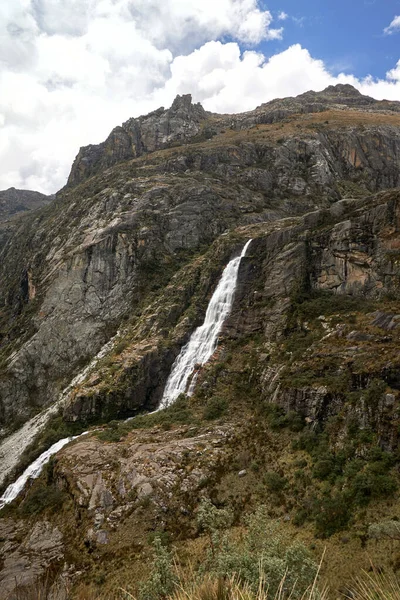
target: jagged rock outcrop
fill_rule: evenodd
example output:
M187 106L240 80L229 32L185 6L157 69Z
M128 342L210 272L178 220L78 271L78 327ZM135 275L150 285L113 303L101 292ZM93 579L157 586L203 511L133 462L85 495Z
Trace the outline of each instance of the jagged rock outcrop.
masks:
M119 162L167 147L173 143L180 145L199 133L201 125L208 115L200 104L193 104L191 94L181 96L177 96L170 108L166 110L162 107L146 116L142 116L136 119L132 118L113 130L105 142L98 145L91 145L81 148L74 162L68 181L69 186L75 185L87 178Z

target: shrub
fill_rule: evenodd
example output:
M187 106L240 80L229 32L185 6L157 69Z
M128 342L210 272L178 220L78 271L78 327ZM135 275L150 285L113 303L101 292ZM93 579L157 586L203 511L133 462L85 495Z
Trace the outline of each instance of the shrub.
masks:
M286 427L288 423L287 416L284 411L283 408L275 404L270 403L263 406L262 411L265 416L270 427L274 430L278 430Z
M377 410L380 401L382 397L385 392L387 386L386 382L380 379L372 379L367 388L365 395L365 401L367 406L374 412Z
M287 481L284 477L273 471L267 472L264 476L264 480L268 490L275 493L279 493L283 491L286 486Z
M319 457L314 464L313 469L313 476L318 479L323 480L330 478L334 481L335 478L342 473L342 466L343 462L341 459L341 457L329 452L324 454Z
M54 486L47 486L40 482L39 484L35 485L33 489L29 491L26 498L19 507L18 512L24 516L30 516L37 515L47 509L54 511L61 507L68 497L64 491L58 489Z
M102 441L111 442L117 442L121 441L121 432L116 429L107 429L98 432L97 431L95 435Z
M207 402L207 404L204 409L203 414L203 418L206 420L214 420L221 417L225 413L228 408L228 402L224 399L220 397L214 396Z
M278 522L271 520L265 507L260 507L245 520L247 535L240 541L229 539L226 529L232 522L232 513L226 509L219 509L206 499L201 502L197 514L198 525L212 537L219 536L220 543L208 552L198 572L193 572L189 582L177 576L172 566L172 556L161 543L159 538L154 539L154 559L152 572L148 581L141 586L139 599L144 600L156 600L172 596L173 600L201 599L216 600L231 600L239 598L251 600L266 600L273 597L298 599L307 597L302 595L314 583L312 592L306 595L309 600L319 598L315 584L315 578L318 571L317 566L304 546L297 543L291 544L289 538L282 533ZM127 597L133 597L127 593Z
M328 537L346 528L349 522L351 515L351 503L348 496L342 492L338 492L333 495L329 496L317 501L315 507L314 511L316 530L317 535L324 537Z
M397 483L390 474L372 472L371 468L367 468L365 471L356 475L350 484L349 492L356 503L362 506L366 505L373 499L381 497L388 497L393 495L397 489Z
M198 527L209 535L212 556L220 546L221 542L221 538L220 531L228 528L232 523L233 519L233 515L231 511L226 509L217 509L209 499L203 499L200 504L197 513L196 520Z
M301 433L298 439L294 440L292 444L292 449L296 451L297 450L304 450L311 455L320 444L320 438L315 431L310 429L306 429L305 431Z
M205 567L209 573L222 577L228 577L234 574L254 592L260 589L275 595L284 577L284 592L291 591L293 598L300 598L306 589L312 582L318 569L303 544L290 544L288 540L279 529L279 523L271 520L265 507L260 507L253 513L246 518L247 533L244 544L234 544L226 538L219 551Z
M139 595L139 600L158 600L172 594L176 586L178 579L173 567L173 562L171 554L166 547L162 545L160 538L156 537L153 543L153 563L150 577L145 583L140 586Z
M298 432L303 430L305 426L305 421L304 417L297 412L293 411L289 411L286 416L287 424L288 428L292 431L294 432Z
M400 522L393 520L379 522L369 526L368 533L369 537L374 539L378 539L387 538L393 540L400 540Z

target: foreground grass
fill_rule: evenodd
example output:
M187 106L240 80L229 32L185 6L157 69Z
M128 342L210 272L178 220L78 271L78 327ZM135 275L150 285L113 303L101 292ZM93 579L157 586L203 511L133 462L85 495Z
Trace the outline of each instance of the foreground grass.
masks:
M254 591L248 584L240 582L239 577L221 578L205 577L203 581L199 582L194 579L180 580L174 593L163 598L167 600L289 600L294 596L295 586L287 590L285 575L282 579L276 593L270 593L261 576L258 589ZM343 600L400 600L400 582L394 575L383 575L373 570L372 574L363 571L347 591L342 593ZM18 592L12 595L12 600L49 600L54 597L54 589L41 582L35 586ZM321 583L318 572L312 584L301 596L300 600L328 600L331 596L328 588ZM92 594L80 596L80 600L137 600L136 596L121 587L114 595L100 596ZM71 598L66 588L63 596L67 600Z

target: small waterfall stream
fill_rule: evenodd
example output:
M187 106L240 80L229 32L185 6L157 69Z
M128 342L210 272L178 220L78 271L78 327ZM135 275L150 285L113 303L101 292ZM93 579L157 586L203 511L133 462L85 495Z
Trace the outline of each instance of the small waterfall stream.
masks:
M236 287L239 268L241 260L245 255L252 240L249 240L245 245L240 255L230 261L224 270L207 308L204 323L194 331L189 341L182 349L174 363L164 391L163 397L157 410L165 408L175 401L179 394L187 392L190 396L194 390L197 374L192 378L188 392L187 388L189 379L197 365L204 365L210 358L217 347L218 337L224 322L231 311ZM37 478L50 458L71 441L81 436L75 436L59 440L37 458L22 474L14 483L9 485L0 499L0 510L15 499L24 488L28 480ZM96 356L96 360L105 353L104 349ZM73 381L84 379L82 373ZM84 375L89 371L89 367L83 371ZM86 435L86 431L79 435ZM109 348L109 344L104 347Z
M188 391L187 386L189 379L197 365L204 365L211 357L217 347L218 337L224 322L231 311L235 292L239 268L241 260L245 255L252 240L249 240L245 245L240 255L229 262L225 269L210 301L206 313L204 323L194 331L189 341L182 349L175 361L165 387L164 393L159 406L157 410L161 410L173 403L180 394L186 392L191 396L197 377L196 373L193 378Z
M83 381L88 374L107 353L113 346L119 333L107 342L90 362L70 383L60 394L55 403L25 423L22 427L0 443L0 463L1 467L0 484L4 481L6 477L18 463L20 457L23 451L47 425L51 417L55 415L59 409L68 398L70 393L76 385ZM74 436L59 440L37 458L22 474L15 482L7 487L0 499L0 510L15 499L24 488L29 479L36 479L40 474L44 466L50 459L55 454L71 441L81 436ZM86 431L79 435L86 435Z
M36 479L40 474L45 464L49 462L50 458L60 450L67 444L81 435L84 435L88 432L84 432L78 436L74 436L62 439L57 442L44 452L32 463L29 466L15 482L7 487L4 493L0 498L0 510L7 504L11 503L20 493L24 488L29 479Z

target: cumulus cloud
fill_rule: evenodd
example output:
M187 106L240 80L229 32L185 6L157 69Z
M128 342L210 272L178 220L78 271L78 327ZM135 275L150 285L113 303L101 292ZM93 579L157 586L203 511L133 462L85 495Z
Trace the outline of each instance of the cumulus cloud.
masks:
M384 29L384 33L387 35L391 35L392 34L400 31L400 14L399 16L395 16L389 26Z
M282 11L278 14L278 20L282 20L283 21L287 19L289 15L286 12Z
M294 45L268 58L256 50L259 42L282 38L283 28L274 27L271 12L262 9L259 0L83 0L16 0L0 3L0 126L0 189L13 186L52 193L64 185L73 159L81 145L103 141L113 127L130 117L144 114L161 106L169 106L177 94L190 93L208 109L217 112L237 112L250 109L273 98L299 94L310 89L318 90L338 82L350 82L363 92L378 98L400 99L400 61L383 80L366 79L362 81L343 75L333 77L324 64L299 45Z

